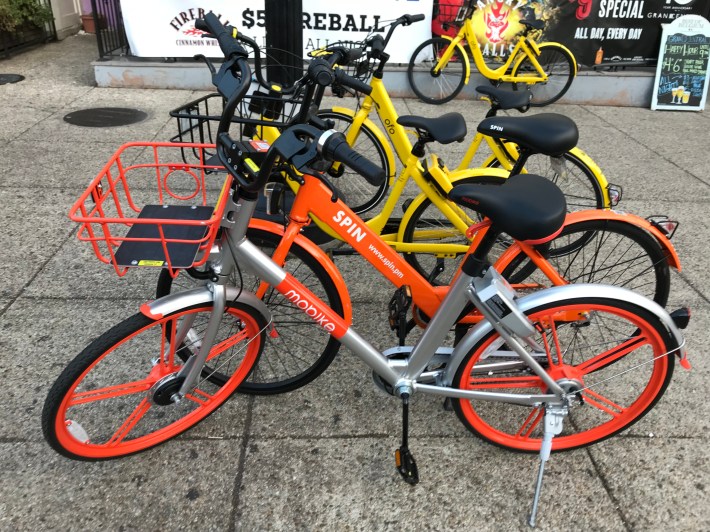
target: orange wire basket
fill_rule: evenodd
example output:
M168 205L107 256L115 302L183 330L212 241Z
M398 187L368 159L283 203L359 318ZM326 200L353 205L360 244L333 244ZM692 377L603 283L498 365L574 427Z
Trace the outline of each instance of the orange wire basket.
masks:
M222 166L207 163L203 158L191 163L182 162L182 150L187 147L194 148L201 154L208 148L214 151L214 145L174 143L130 143L122 146L111 158L72 207L69 215L72 220L81 224L78 236L80 240L90 242L98 259L112 265L119 276L125 275L130 267L148 266L167 268L174 277L181 269L204 264L217 234L229 195L232 179Z

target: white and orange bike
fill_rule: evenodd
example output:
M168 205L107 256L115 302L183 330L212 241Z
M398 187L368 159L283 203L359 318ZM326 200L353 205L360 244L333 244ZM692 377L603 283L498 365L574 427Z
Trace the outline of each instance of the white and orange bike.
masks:
M175 148L168 144L133 144L154 162L121 164L117 154L74 206L73 217L82 223L81 236L122 274L133 266L161 264L171 272L199 264L206 265L206 285L142 304L138 313L103 333L69 364L49 391L42 415L44 436L55 451L73 459L92 460L115 458L146 450L185 432L212 413L234 393L258 361L267 336L278 335L274 313L259 297L269 285L360 358L403 405L402 445L395 451L396 468L408 483L418 482L417 467L408 446L408 402L413 393L429 393L450 399L460 420L475 434L492 443L515 450L540 453L541 462L530 521L534 525L545 462L553 451L571 450L604 440L626 429L650 411L668 387L676 360L687 366L680 327L685 325L651 300L618 286L578 284L545 289L520 299L485 258L501 232L525 242L538 243L555 237L566 216L564 196L550 180L530 174L512 177L500 186L468 184L454 187L448 197L459 205L474 205L486 219L472 229L473 243L450 286L433 286L341 201L322 169L339 160L375 184L385 178L383 170L351 150L342 134L306 123L286 129L273 144L231 139L228 129L234 109L247 90L251 74L244 50L211 12L198 24L217 38L226 58L213 82L228 100L219 126L217 152L228 173L217 173L214 166L161 162L160 151ZM337 312L300 282L297 272L290 273L279 265L291 242L302 243L327 269L334 283L346 288L337 269L323 252L308 246L299 233L315 214L397 288L399 296L389 315L395 315L412 303L429 322L416 344L379 351L352 327L349 301ZM246 237L259 193L272 172L288 164L302 180L280 245L271 259ZM234 273L244 270L264 280L255 294L229 282ZM449 331L459 324L470 327L455 345L446 344ZM140 201L155 201L146 183L155 185L158 201L138 209ZM206 200L214 192L215 204Z

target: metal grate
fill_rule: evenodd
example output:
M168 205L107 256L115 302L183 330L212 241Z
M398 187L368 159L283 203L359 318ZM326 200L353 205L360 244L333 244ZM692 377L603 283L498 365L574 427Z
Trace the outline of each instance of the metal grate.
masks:
M127 125L136 123L146 119L148 115L144 112L136 109L124 108L92 108L72 112L64 116L64 121L73 125L77 125L87 127L114 127Z
M107 58L113 56L119 56L128 54L128 45L122 13L119 0L91 0L92 9L95 24L98 49L100 58Z

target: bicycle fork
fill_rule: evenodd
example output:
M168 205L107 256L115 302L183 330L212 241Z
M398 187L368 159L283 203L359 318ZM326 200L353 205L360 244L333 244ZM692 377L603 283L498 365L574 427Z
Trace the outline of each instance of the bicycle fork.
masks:
M184 378L178 392L171 397L172 402L178 402L189 393L197 382L216 339L227 302L227 284L229 277L235 266L233 253L222 253L216 263L212 265L216 278L207 283L207 287L212 293L213 309L200 343L198 352L188 358L183 367L178 373L177 378ZM222 222L224 230L221 247L222 251L231 247L231 239L242 239L246 234L247 228L256 206L256 200L240 201L235 190L228 209L225 209L225 217ZM181 345L188 332L192 328L194 317L182 324L176 338L175 345Z

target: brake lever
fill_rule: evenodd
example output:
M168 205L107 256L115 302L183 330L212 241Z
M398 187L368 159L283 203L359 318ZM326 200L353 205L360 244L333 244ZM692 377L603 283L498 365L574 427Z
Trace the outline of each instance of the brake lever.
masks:
M213 76L216 72L216 69L212 63L207 57L202 54L197 54L192 58L198 61L202 61L206 64L210 71Z
M311 162L308 166L299 167L298 171L302 173L306 173L319 179L331 192L331 202L335 203L338 199L338 192L334 185L322 174L333 164L323 160ZM305 182L301 175L297 174L292 165L286 164L281 166L278 171L286 173L292 179L302 186Z
M279 172L283 172L287 174L289 178L295 181L301 185L305 184L304 179L298 174L296 172L290 164L287 163L282 165L276 170Z
M317 114L313 113L309 113L308 123L323 131L335 128L335 123L333 120L320 118Z
M319 161L319 163L324 163L328 166L321 171L308 172L318 178L331 192L331 202L334 203L338 202L339 195L338 191L334 184L329 181L325 176L323 172L324 172L333 164L326 161Z

